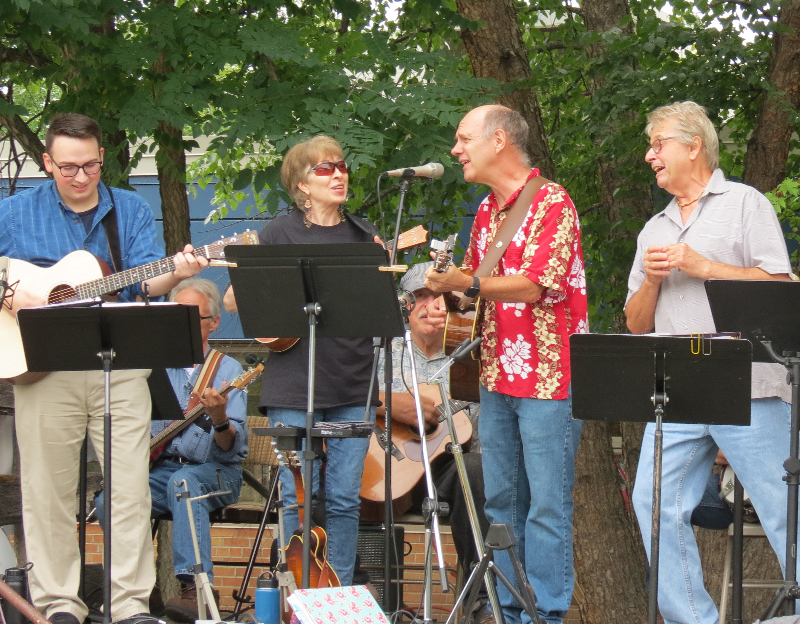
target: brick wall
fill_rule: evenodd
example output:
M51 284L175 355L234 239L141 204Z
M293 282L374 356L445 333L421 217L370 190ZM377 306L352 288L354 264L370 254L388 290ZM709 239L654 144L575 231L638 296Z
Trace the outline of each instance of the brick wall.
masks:
M234 606L233 591L239 589L257 531L257 525L220 524L212 526L212 558L215 564L215 588L221 592L221 610L232 611ZM405 581L410 581L403 586L403 601L409 611L421 610L421 598L424 560L424 527L418 524L402 524L405 531L406 555L403 562L407 567L403 575ZM457 579L457 559L449 526L442 526L442 542L450 592L442 593L436 568L437 562L434 554L433 619L438 622L445 622L457 596L455 592ZM269 551L276 529L271 524L265 533L258 558L246 593L253 597L256 577L268 568ZM87 526L87 563L102 563L102 532L96 523ZM573 604L563 624L579 624L580 620Z

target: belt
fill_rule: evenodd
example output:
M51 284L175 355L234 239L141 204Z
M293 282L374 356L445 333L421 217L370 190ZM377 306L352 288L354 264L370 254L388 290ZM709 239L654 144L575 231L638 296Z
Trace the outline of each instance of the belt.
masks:
M199 465L201 462L190 460L180 456L162 456L153 464L156 466L168 461L171 462L179 463L183 465Z

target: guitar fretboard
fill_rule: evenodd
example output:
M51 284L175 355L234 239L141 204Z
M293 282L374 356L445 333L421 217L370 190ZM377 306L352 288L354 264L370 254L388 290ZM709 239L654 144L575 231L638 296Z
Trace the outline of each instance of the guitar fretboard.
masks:
M173 257L168 257L157 261L122 271L75 286L76 297L65 292L60 298L58 293L54 293L50 299L50 303L64 302L73 299L92 299L156 277L160 275L172 272L175 268ZM209 260L224 258L224 246L232 244L258 244L258 235L250 230L241 234L219 240L209 244L194 249L193 256L198 257L203 257Z

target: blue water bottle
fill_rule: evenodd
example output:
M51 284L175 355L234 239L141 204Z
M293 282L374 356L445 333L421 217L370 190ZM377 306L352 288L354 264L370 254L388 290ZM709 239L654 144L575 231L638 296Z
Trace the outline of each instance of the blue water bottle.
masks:
M255 593L255 616L258 622L262 624L281 624L280 595L279 585L277 577L274 573L268 571L261 574L257 580L257 585Z

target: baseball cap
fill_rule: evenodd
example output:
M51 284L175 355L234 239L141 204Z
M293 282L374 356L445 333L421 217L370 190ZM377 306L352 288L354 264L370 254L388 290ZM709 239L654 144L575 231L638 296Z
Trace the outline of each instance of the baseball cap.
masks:
M425 276L427 269L433 265L433 261L429 261L413 265L405 274L401 279L400 284L404 291L413 292L425 288L424 283L426 278Z

